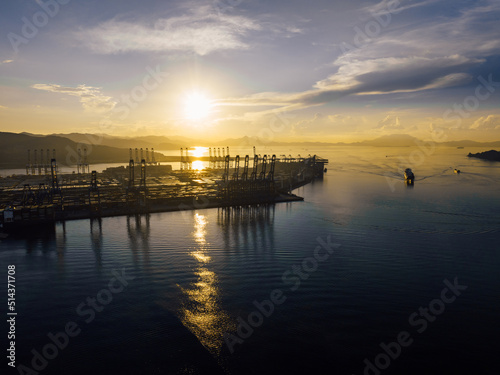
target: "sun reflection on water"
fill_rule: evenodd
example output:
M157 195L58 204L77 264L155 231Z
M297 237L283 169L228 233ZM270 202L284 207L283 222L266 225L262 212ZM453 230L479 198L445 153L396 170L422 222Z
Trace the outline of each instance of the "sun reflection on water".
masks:
M228 331L234 328L228 316L221 308L219 299L220 291L218 285L218 279L216 273L208 269L211 259L207 252L206 229L207 221L205 216L196 213L194 217L194 223L195 229L193 233L197 246L190 254L198 263L194 274L198 279L189 286L181 289L185 297L181 310L181 319L184 325L190 329L204 346L214 355L218 355L221 350L223 342L223 334Z
M202 161L198 160L196 160L192 162L192 169L198 171L200 171L204 169L204 165Z

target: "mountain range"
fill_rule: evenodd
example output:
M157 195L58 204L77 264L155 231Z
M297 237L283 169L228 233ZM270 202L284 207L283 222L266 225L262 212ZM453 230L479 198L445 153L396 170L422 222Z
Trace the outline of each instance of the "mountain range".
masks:
M103 134L76 133L43 135L26 133L16 133L0 132L0 168L24 168L27 162L27 150L49 149L52 157L52 149L56 150L58 161L67 164L75 164L77 159L77 150L87 148L89 163L122 162L127 162L129 158L129 148L137 148L161 150L172 150L199 145L215 147L250 147L263 144L258 138L252 137L232 138L210 143L203 140L180 137L151 136L133 137L120 137ZM304 142L282 142L272 141L264 143L268 147L296 147L319 148L336 146L407 147L416 146L422 141L412 136L405 134L394 134L379 137L375 139L352 143ZM439 146L458 147L483 147L496 148L500 147L500 141L486 142L479 142L467 140L435 143ZM157 161L167 161L172 158L155 151L155 157ZM34 157L32 152L32 162Z

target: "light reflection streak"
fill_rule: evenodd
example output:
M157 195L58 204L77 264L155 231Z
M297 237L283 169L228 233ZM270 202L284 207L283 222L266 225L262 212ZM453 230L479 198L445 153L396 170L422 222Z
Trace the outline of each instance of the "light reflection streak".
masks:
M185 297L181 310L181 319L184 325L189 328L198 339L212 354L217 356L221 351L223 343L223 334L233 328L233 324L229 317L223 310L220 305L220 290L218 286L218 278L215 272L207 269L212 259L207 253L206 228L207 224L207 220L205 216L197 213L194 214L194 228L193 237L196 243L196 247L189 253L197 262L197 267L194 273L198 279L187 288L180 287Z
M232 253L236 249L241 249L252 248L256 251L263 250L267 252L271 251L275 249L274 240L274 225L275 205L270 206L259 207L253 206L241 208L235 207L219 208L217 212L217 222L221 228L225 247L227 251Z
M150 247L149 241L150 233L150 219L149 214L143 215L127 216L127 229L130 246L133 255L133 262L137 267L140 263L139 255L139 249L142 253L143 266L148 269L150 268L150 261L149 257Z
M103 240L102 227L102 218L90 218L90 235L92 243L92 247L94 251L96 259L96 265L98 270L100 271L102 266L102 244Z
M204 169L204 165L202 161L198 160L196 160L192 162L192 169L198 171L200 171Z

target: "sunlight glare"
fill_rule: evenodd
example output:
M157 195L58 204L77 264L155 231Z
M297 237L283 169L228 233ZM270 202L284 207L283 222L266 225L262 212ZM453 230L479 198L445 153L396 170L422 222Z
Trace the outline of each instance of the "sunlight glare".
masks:
M197 160L192 163L192 169L196 171L200 171L204 169L203 161Z
M185 96L184 103L184 114L186 119L191 120L199 120L208 117L211 111L212 107L212 102L204 93L195 91L190 93Z
M188 151L195 157L201 157L205 156L208 149L209 148L203 147L194 147L194 149Z

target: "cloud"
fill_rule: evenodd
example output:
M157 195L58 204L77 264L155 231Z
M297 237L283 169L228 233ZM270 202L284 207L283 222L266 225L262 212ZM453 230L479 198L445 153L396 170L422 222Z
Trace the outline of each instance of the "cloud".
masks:
M500 53L500 34L497 25L500 14L500 2L493 0L486 0L479 3L463 4L456 14L456 9L447 13L442 11L440 2L428 1L406 5L408 1L396 9L401 10L414 6L428 5L427 13L437 13L440 17L419 17L417 23L414 18L409 19L404 13L392 14L387 24L380 24L372 15L377 12L365 9L367 15L372 16L365 24L360 26L361 32L365 32L364 37L359 31L353 30L351 39L337 45L346 53L339 57L351 61L394 56L416 56L439 57L453 55L483 57L495 55ZM380 27L379 32L374 35L367 30L368 24L378 22ZM385 8L381 4L380 9Z
M7 59L9 60L4 60L0 63L3 64L7 64L13 62L13 60Z
M401 58L394 57L357 61L350 64L342 64L336 73L327 78L316 83L313 89L297 93L277 93L269 92L256 94L242 98L230 99L219 101L218 105L263 106L269 106L280 107L280 110L292 110L325 104L349 95L386 94L405 92L412 92L449 87L463 84L471 80L471 76L466 73L460 72L480 62L480 60L456 55L437 58L429 58L416 56ZM266 113L274 111L273 109L259 113Z
M313 117L311 119L307 119L299 121L295 124L294 125L295 128L300 129L306 129L313 125L324 122L325 116L321 113L315 113Z
M117 18L106 21L93 28L78 32L77 37L89 48L95 52L105 54L112 54L136 51L143 52L147 51L152 52L181 51L193 52L200 55L205 55L215 51L222 50L246 49L250 46L242 39L248 32L262 29L260 24L246 17L227 14L217 14L211 6L200 7L186 15L167 18L158 18L153 21L145 20L136 20L128 21Z
M313 117L309 119L304 119L291 124L290 134L294 136L301 136L308 135L321 129L324 125L328 123L328 117L320 113L315 113Z
M111 97L102 95L99 88L84 85L80 85L76 87L67 87L54 84L33 84L31 87L36 89L79 97L81 104L85 110L96 112L105 112L113 109L116 104Z
M471 77L462 71L482 61L477 59L456 55L443 57L431 58L417 56L405 57L395 57L372 59L361 61L355 61L349 64L341 63L338 72L324 80L317 82L315 87L325 90L333 90L350 94L375 94L426 90L432 88L441 88L464 83Z
M390 113L392 114L388 114L385 118L378 122L378 124L376 128L383 130L387 130L402 129L402 127L400 119L396 114Z
M478 118L470 127L471 129L478 130L493 130L500 129L500 115L489 115L487 116L483 116Z
M408 2L397 0L383 0L376 4L368 6L362 9L366 12L377 15L384 15L389 13L393 14L397 14L403 11L417 7L420 7L432 4L437 2L439 0L428 0L417 2L413 2L406 4Z
M419 18L419 22L409 18L404 10L416 7L427 7L426 12L438 11L442 5L437 1L431 0L416 2L384 0L369 8L363 8L365 14L379 14L395 3L401 3L396 14L392 14L390 24L378 35L370 39L363 45L349 49L335 59L331 66L337 71L314 84L311 89L293 93L264 92L241 98L221 101L221 105L255 106L260 111L262 106L275 108L256 113L264 114L274 111L294 110L317 106L351 95L379 95L418 92L426 90L463 86L473 80L470 71L479 67L487 61L488 57L500 54L500 35L497 23L500 16L500 2L486 0L480 4L462 5L459 12L450 12L439 17ZM353 40L350 45L355 46Z

